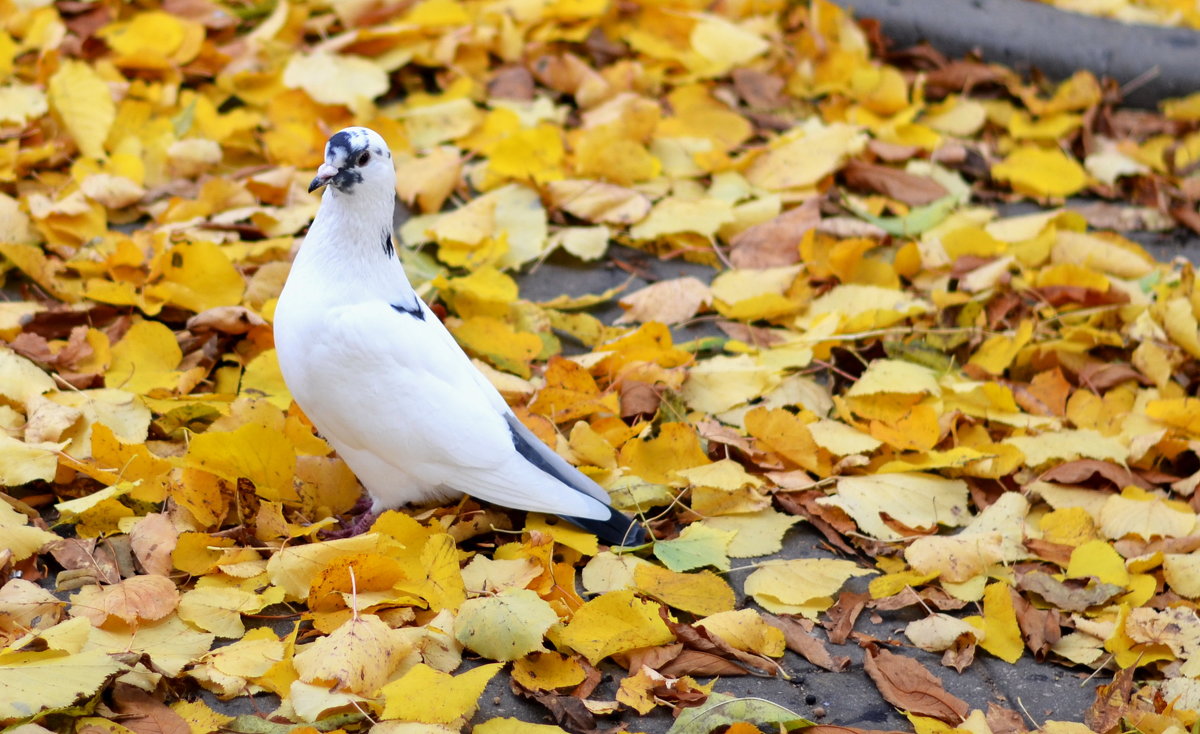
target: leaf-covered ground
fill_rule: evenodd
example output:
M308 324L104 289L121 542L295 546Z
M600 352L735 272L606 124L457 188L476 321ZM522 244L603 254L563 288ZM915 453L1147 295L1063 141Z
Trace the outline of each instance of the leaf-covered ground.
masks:
M865 673L920 732L1010 733L1027 726L1012 709L975 710L943 689L934 668L888 650L899 642L940 654L944 665L962 669L984 654L1010 663L1027 656L1112 680L1086 718L1091 731L1177 732L1194 725L1200 705L1200 539L1193 492L1200 481L1200 287L1188 262L1158 262L1119 232L1200 226L1200 95L1164 104L1161 114L1120 108L1116 88L1083 72L1060 84L1033 84L1000 67L944 58L928 47L886 56L876 32L828 4L489 0L247 4L168 0L161 5L63 1L0 4L0 250L10 299L0 309L0 665L0 722L79 732L358 730L498 734L560 729L474 716L481 691L501 671L569 731L604 728L608 715L674 711L676 733L804 727L786 708L722 694L730 676L789 674L778 662L789 649L830 670L845 667L838 643L865 647ZM305 190L329 133L351 123L377 128L396 151L399 197L414 211L397 232L410 277L523 420L654 530L654 545L616 551L555 520L464 502L383 515L367 535L323 542L359 499L359 485L291 402L272 351L271 317L291 256L318 204ZM557 252L606 268L610 242L713 267L713 277L664 279L643 288L529 302L510 274ZM851 633L862 611L921 610L898 641ZM841 557L770 559L797 524L809 523ZM274 692L280 708L231 720L196 698L198 688L224 699ZM997 204L1026 197L1046 205L1038 214L1001 218ZM719 335L676 342L669 326L711 322ZM621 322L603 323L589 310L619 298ZM596 696L602 670L621 672L615 694ZM853 577L869 579L868 595L840 593ZM1071 212L1056 205L1077 194L1095 202ZM1083 723L1049 722L1046 732L1079 733Z

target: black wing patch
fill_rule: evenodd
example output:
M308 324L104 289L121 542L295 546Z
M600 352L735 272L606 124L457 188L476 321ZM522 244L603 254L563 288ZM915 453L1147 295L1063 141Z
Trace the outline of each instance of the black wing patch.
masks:
M416 304L412 306L406 306L402 304L390 304L393 309L400 313L406 314L415 318L421 321L425 321L425 313L418 298Z
M615 545L641 545L647 541L646 533L638 523L612 507L606 507L610 516L600 520L567 516L562 516L568 521L598 536L606 542ZM529 442L539 440L535 437L527 438L524 431L518 431L514 422L519 420L510 414L506 416L514 446L521 456L539 469L562 482L570 489L592 497L591 493L583 491L578 484L580 480L587 482L591 481L568 464L566 469L576 476L569 476L563 468L555 465L539 450L540 446L534 446Z

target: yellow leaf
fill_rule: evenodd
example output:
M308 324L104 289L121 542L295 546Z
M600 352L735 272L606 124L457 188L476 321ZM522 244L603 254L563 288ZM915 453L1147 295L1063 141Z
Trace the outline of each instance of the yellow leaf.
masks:
M160 321L138 321L112 349L112 365L105 376L106 385L142 395L157 390L174 392L180 389L181 373L176 370L182 358L182 352L171 330Z
M418 663L400 678L384 686L380 692L385 700L382 718L436 724L464 723L473 715L479 704L484 688L494 675L504 666L500 663L480 666L458 676L454 676L434 669L423 663Z
M0 87L0 122L24 126L28 121L39 118L48 111L46 96L38 87L19 83Z
M1032 340L1034 323L1032 319L1025 319L1021 323L1016 332L1011 336L1000 334L989 337L970 358L969 364L976 365L992 375L1000 375L1010 366L1019 353Z
M784 546L784 536L791 527L802 519L793 515L788 515L768 508L755 512L747 512L708 518L703 522L710 528L729 531L735 534L727 551L731 558L756 558L761 555L768 555L779 552Z
M619 462L635 475L648 482L652 483L682 486L687 482L675 472L711 463L700 444L698 436L690 426L682 423L663 423L657 436L650 439L634 439L625 443L619 454Z
M1066 574L1067 578L1086 578L1093 577L1103 583L1109 583L1124 587L1129 584L1130 578L1124 560L1110 544L1101 540L1093 540L1077 546L1072 552Z
M418 594L428 601L431 609L437 611L443 609L457 609L465 598L465 591L458 559L458 551L454 540L449 534L439 533L429 538L421 549L420 563L425 575L425 579L415 579L415 586L409 586L405 583L398 584L396 588L405 588Z
M528 515L525 530L531 532L538 532L548 535L553 538L555 542L577 551L586 556L594 556L598 549L598 540L595 535L567 523L558 518L552 518L536 513Z
M474 316L451 328L452 333L465 350L486 360L498 368L527 378L531 376L530 363L543 349L542 340L535 334L516 330L508 323L492 317Z
M721 612L704 618L696 622L696 626L702 627L716 635L736 649L774 657L782 656L786 648L784 635L779 629L767 623L760 614L750 609Z
M57 536L46 530L28 525L29 518L4 502L0 507L0 551L10 551L14 560L20 561L34 554L47 544L53 542ZM0 456L3 455L4 434L0 432Z
M651 240L671 234L693 233L712 238L723 225L733 221L732 207L728 202L711 198L683 199L668 197L656 204L647 217L629 229L629 236L636 240Z
M877 573L873 570L860 568L851 561L832 559L793 559L766 562L746 578L744 590L765 608L775 613L798 614L811 618L833 604L832 596L851 578Z
M405 658L411 648L406 640L377 616L367 614L350 618L327 636L319 638L296 653L292 661L302 681L320 684L333 684L335 690L352 692L365 696L374 696Z
M357 112L365 112L373 99L387 92L389 85L387 72L376 63L360 56L333 54L322 51L317 51L311 54L297 53L292 54L284 70L282 83L289 88L303 90L314 101L328 105L343 105Z
M1200 597L1200 554L1165 554L1163 558L1163 572L1164 578L1172 591L1188 599L1194 599Z
M1004 161L992 167L991 173L994 178L1007 182L1018 192L1037 197L1065 197L1076 193L1087 185L1087 174L1080 164L1056 148L1048 149L1033 145L1022 145L1011 152Z
M192 701L179 700L170 705L171 710L183 718L191 730L192 734L204 734L208 732L219 731L221 727L233 720L234 717L219 713L200 700Z
M960 526L966 523L970 516L967 506L968 488L966 482L917 473L839 478L837 495L817 500L821 504L839 507L852 517L862 531L882 540L902 540L902 536L882 521L880 513L886 514L909 528L932 528L938 525Z
M549 123L541 123L537 127L519 129L506 136L491 148L489 155L489 169L492 173L508 178L531 181L540 184L563 178L562 166L565 156L561 132L557 126Z
M262 423L249 423L234 430L222 432L211 431L192 437L187 453L180 461L183 466L206 471L233 483L242 478L250 480L263 498L276 501L295 498L293 483L296 465L295 450L284 435Z
M552 205L588 222L624 225L632 224L644 218L652 208L650 198L636 190L594 180L571 179L551 182L547 188Z
M783 377L776 369L761 364L749 355L726 356L718 355L702 361L690 369L681 394L689 408L707 413L719 413L751 400L759 398L779 385Z
M179 617L203 630L225 638L241 638L246 632L240 616L244 613L254 614L261 611L267 603L258 594L235 588L211 587L201 587L185 592L179 603Z
M165 253L162 280L147 287L144 294L148 297L198 313L211 308L240 304L245 285L242 277L222 249L212 242L197 241L192 243L179 243Z
M530 689L546 691L576 686L585 680L586 674L582 666L575 657L565 656L556 652L536 652L514 662L512 677L523 686Z
M93 158L105 157L104 145L116 116L115 104L108 84L88 63L71 59L64 62L50 79L48 86L50 106L66 127L83 155Z
M1015 663L1023 654L1024 646L1008 584L997 582L988 585L984 592L982 617L969 617L965 619L984 633L978 644L984 650L1009 663Z
M629 590L605 593L589 601L577 610L561 634L562 641L583 655L593 664L608 656L637 648L669 643L675 639L660 616L658 604L640 599Z
M19 486L34 481L53 481L57 471L59 453L68 443L42 442L26 443L10 436L5 432L0 432L0 485L11 487Z
M651 564L638 565L634 573L635 582L638 590L661 601L671 607L699 615L709 615L733 609L735 602L735 595L728 583L720 576L708 570L691 573L681 573Z
M1101 533L1109 539L1118 540L1129 535L1135 535L1146 541L1156 538L1185 537L1191 534L1196 524L1196 515L1187 503L1176 500L1167 500L1134 486L1125 488L1120 495L1110 495L1101 509L1099 521Z
M1042 516L1039 521L1039 527L1043 533L1043 538L1047 541L1074 547L1097 538L1095 523L1090 513L1082 507L1065 507L1061 509L1056 509Z
M901 592L910 587L918 587L937 577L938 572L924 573L914 570L905 570L886 574L871 580L868 588L872 598L878 599L892 596Z
M0 654L0 687L5 693L0 699L0 719L12 720L27 717L46 709L56 709L68 706L80 698L92 696L109 677L125 669L125 665L99 650L87 650L74 654L64 655L55 649L38 652L9 652Z
M627 186L656 177L662 170L662 163L638 141L628 138L617 125L602 125L582 130L570 140L574 153L574 171L579 177L603 179L621 186Z
M1188 397L1154 400L1149 401L1146 406L1146 415L1151 418L1169 426L1182 430L1189 434L1200 437L1200 398L1192 398Z
M811 118L802 128L799 135L789 135L756 159L745 172L746 179L752 184L770 190L783 190L811 186L840 168L846 158L861 151L866 142L866 135L857 128L838 122L827 126L817 118Z
M904 557L916 573L939 575L943 580L953 583L964 583L986 572L990 566L1004 560L1001 535L996 533L969 534L965 532L954 536L923 536L916 539L905 549Z

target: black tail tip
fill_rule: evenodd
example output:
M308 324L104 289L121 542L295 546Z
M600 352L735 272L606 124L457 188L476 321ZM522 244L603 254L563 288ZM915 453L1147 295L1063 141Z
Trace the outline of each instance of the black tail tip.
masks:
M649 539L648 534L640 522L635 518L631 518L614 509L610 508L610 517L599 520L571 517L564 518L579 527L596 535L603 541L611 545L634 546L645 544Z

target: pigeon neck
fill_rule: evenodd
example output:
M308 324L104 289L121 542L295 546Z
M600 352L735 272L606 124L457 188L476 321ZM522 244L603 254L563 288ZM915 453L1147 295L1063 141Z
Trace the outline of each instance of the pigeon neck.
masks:
M365 190L349 195L330 190L324 194L322 204L297 258L306 261L323 274L325 281L351 285L363 297L382 296L395 298L398 291L412 293L392 240L392 222L395 198L367 198Z

